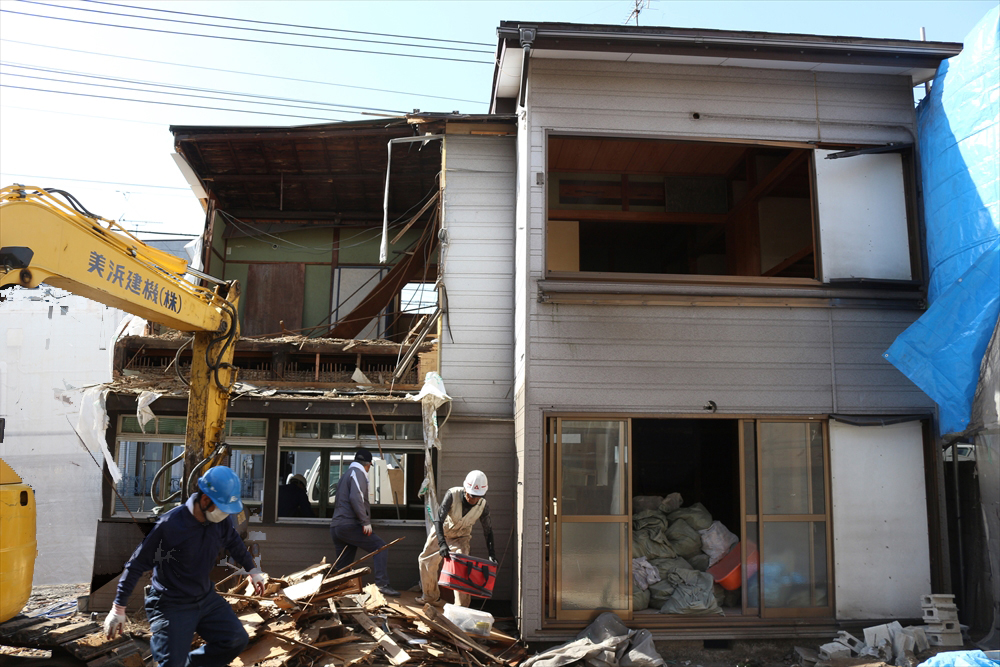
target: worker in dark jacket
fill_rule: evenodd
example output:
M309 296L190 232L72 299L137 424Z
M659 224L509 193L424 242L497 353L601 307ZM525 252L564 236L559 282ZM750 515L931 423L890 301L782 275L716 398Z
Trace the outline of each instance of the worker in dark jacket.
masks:
M337 558L333 570L337 570L354 562L358 546L369 553L384 546L385 542L373 532L368 494L368 472L371 468L373 457L369 450L362 447L357 450L353 461L338 483L330 529ZM388 553L384 550L373 557L375 583L384 595L398 596L399 592L390 586L387 570Z
M310 504L306 489L307 482L305 477L300 474L289 474L286 484L278 486L278 517L315 517L314 513Z
M125 623L125 606L141 575L152 568L152 580L145 599L146 613L152 635L150 643L153 656L160 667L220 667L230 664L247 646L248 636L229 604L215 591L209 575L224 548L243 569L257 594L262 594L266 577L256 565L236 530L231 516L242 511L239 479L230 468L219 466L209 469L198 481L199 491L191 495L186 502L163 515L130 558L119 581L113 607L104 623L105 634L110 639L122 633ZM203 645L191 652L192 639L195 632L205 641Z

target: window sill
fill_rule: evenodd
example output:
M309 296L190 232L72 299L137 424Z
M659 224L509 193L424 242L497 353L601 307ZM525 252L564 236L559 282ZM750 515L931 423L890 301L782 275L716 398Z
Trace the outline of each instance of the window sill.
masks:
M891 285L860 282L825 284L814 279L638 274L576 273L550 271L545 278L537 281L539 302L558 304L726 306L862 307L917 310L925 307L923 290L916 284Z

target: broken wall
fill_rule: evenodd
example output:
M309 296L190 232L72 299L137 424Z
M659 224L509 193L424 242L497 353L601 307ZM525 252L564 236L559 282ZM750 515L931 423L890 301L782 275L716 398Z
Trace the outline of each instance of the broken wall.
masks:
M37 514L37 555L34 572L33 585L90 582L97 527L101 509L101 452L88 452L74 430L80 407L80 392L74 389L111 380L112 337L123 316L122 312L45 285L35 290L4 290L6 300L0 306L0 415L7 420L0 454L35 491Z

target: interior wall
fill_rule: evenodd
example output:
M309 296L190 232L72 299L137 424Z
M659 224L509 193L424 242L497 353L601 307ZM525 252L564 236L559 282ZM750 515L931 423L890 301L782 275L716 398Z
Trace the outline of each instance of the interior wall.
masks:
M74 430L80 407L80 392L74 389L111 381L112 337L124 313L85 298L44 286L30 290L15 289L3 291L7 300L0 304L0 416L6 419L4 441L0 445L0 456L34 489L36 500L36 534L38 555L35 562L33 585L90 582L97 528L101 510L101 453L88 451Z
M921 618L920 596L931 592L927 506L924 482L922 426L918 421L881 427L858 427L830 421L831 479L837 619L841 620Z

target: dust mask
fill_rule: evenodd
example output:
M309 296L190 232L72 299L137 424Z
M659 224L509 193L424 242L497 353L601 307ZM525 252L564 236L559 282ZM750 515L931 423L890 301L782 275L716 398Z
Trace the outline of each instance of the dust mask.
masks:
M206 518L209 522L216 523L220 522L229 516L229 514L217 508L213 508L215 509L205 511L204 513Z

